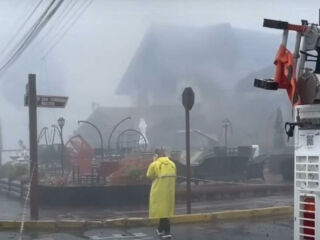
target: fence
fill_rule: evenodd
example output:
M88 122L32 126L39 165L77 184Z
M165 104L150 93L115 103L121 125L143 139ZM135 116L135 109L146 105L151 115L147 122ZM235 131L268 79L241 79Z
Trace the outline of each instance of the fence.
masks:
M28 185L26 181L21 181L5 179L0 179L0 192L1 192L5 193L11 196L17 197L21 199L25 199L27 194L27 185Z

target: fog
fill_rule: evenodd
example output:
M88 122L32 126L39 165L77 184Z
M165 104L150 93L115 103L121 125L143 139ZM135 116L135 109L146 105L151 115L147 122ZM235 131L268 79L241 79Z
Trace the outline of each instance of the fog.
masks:
M262 28L263 18L274 18L299 23L302 18L318 23L318 1L313 0L307 2L298 0L278 1L239 0L195 1L116 1L94 0L72 26L66 32L63 21L70 24L71 20L60 15L69 0L66 0L56 14L19 58L7 69L0 74L0 117L2 125L4 148L16 148L19 138L28 144L28 117L27 110L23 105L23 99L28 72L37 74L37 82L38 94L59 95L69 96L69 101L65 109L38 109L38 127L51 126L61 115L66 119L65 136L70 136L77 127L77 120L88 118L92 110L92 104L96 103L102 106L133 106L138 103L130 96L116 94L116 90L131 64L148 32L153 28L183 29L186 33L222 24L238 34L235 38L223 39L232 49L228 52L209 49L217 64L219 57L226 67L228 59L233 60L232 65L235 74L225 71L221 72L213 66L211 74L217 74L220 79L208 85L214 92L229 96L229 101L216 102L212 105L202 105L202 112L213 111L220 114L220 118L212 118L215 122L214 127L221 128L221 120L226 117L232 119L234 125L243 130L250 129L250 122L235 123L241 119L252 119L249 109L254 108L259 109L254 113L260 113L259 119L264 117L262 112L271 117L274 109L269 109L267 114L263 109L264 103L274 104L266 94L259 91L261 97L235 101L234 89L239 88L239 92L248 90L254 79L247 78L255 73L259 74L272 72L271 65L281 36L279 31ZM33 7L39 1L0 0L0 64L6 63L11 50L31 25L35 18L30 18L30 24L25 26L12 42L11 40ZM284 92L274 93L282 101L279 105L283 110L286 118L290 118L291 110ZM202 95L196 98L197 103L206 100L212 92L206 95L202 89ZM176 105L180 104L181 92L176 91L177 99L169 99ZM79 0L73 11L80 9L88 0ZM44 1L37 12L38 17L49 1ZM162 41L162 37L169 41L165 31L157 37L157 41ZM257 62L248 61L248 56L255 55ZM264 44L262 36L268 36L269 41ZM187 44L186 49L193 48L192 41ZM251 55L242 49L255 50ZM256 36L259 42L249 41ZM264 45L273 48L267 50ZM184 43L182 37L180 48ZM193 80L184 83L192 84ZM267 68L271 70L259 71ZM219 80L225 77L228 80ZM254 134L249 131L247 135ZM184 84L176 88L182 88Z

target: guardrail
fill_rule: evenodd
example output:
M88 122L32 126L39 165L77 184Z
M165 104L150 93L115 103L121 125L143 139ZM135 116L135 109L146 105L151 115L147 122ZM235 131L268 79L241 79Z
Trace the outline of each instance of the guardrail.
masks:
M23 199L25 199L27 194L27 183L26 181L22 181L5 179L0 179L0 192L2 192L7 194L11 196L17 197Z

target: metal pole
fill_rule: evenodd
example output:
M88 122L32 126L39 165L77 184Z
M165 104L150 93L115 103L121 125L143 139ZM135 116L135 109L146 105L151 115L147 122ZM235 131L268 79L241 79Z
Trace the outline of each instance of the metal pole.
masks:
M123 131L118 135L116 144L117 148L117 152L118 151L122 150L120 148L120 142L122 135L123 135L128 132L132 132L136 133L144 140L145 144L145 146L143 150L146 151L147 147L147 140L143 134L139 131L138 130L129 128L130 129L127 129ZM130 148L128 141L127 143L127 149L129 149L129 146Z
M103 143L103 138L101 133L99 129L92 123L88 121L80 120L79 119L78 124L82 123L86 123L90 125L96 129L99 135L101 147L101 155L102 159L101 160L105 159L104 158L104 154Z
M117 123L113 128L108 139L108 143L107 150L109 155L110 153L111 143L111 139L113 135L113 134L120 124L122 124L124 121L132 119L130 118L132 117L128 117L124 119Z
M190 158L190 123L189 110L186 109L185 111L186 119L186 156L187 174L187 185L186 183L187 189L187 214L190 214L191 212L191 180L190 182L191 177L191 173Z
M81 167L77 166L77 174L78 184L80 184L80 168Z
M224 128L225 132L225 150L227 153L228 142L227 140L228 128L230 125L231 129L232 132L232 126L230 120L226 118L227 119L225 119L221 122L223 123L222 127Z
M61 147L61 163L62 177L64 176L64 148L63 133L63 127L60 127L60 131Z
M293 54L295 61L296 59L296 65L298 60L298 59L300 55L299 53L301 42L302 33L301 32L297 32L296 36L296 40L294 54Z
M227 150L227 131L228 125L226 125L228 124L224 125L225 133L225 147Z
M47 144L48 146L48 141L46 135L46 131L49 129L47 127L43 127L40 132L38 136L37 142L39 143L43 135L45 135L46 146Z
M60 151L61 157L60 155L61 160L60 158L61 164L61 176L64 176L64 168L63 161L64 149L64 145L62 131L62 127L59 126L59 128L57 125L53 124L54 125L50 125L52 126L54 130L52 144L54 143L54 140L56 129L60 137L61 150ZM56 172L55 170L55 174L56 176Z
M285 47L287 46L287 44L289 32L288 30L284 30L283 33L282 37L282 41L281 45Z
M73 166L72 169L72 183L75 184L75 166Z
M38 220L39 216L38 199L38 171L37 152L38 154L37 145L37 106L36 83L36 74L29 74L28 78L28 86L29 108L29 133L30 155L30 175L31 179L30 200L30 214L32 220Z
M303 74L306 61L306 54L301 54L301 55L298 68L298 74L297 78L298 78ZM305 36L302 36L302 41L301 39L302 43L301 52L305 52L307 48L307 45Z

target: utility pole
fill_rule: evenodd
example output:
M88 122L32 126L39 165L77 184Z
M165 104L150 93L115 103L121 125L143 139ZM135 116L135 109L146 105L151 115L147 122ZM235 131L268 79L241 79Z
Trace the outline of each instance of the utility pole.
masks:
M36 86L36 74L28 74L28 83L26 87L26 92L24 104L26 106L28 106L29 112L29 125L30 163L30 215L32 220L38 220L39 216L39 209L38 178L38 156L37 121L37 107L64 108L66 105L68 97L56 96L51 96L37 95Z
M190 115L189 113L193 106L194 102L194 93L191 87L188 87L184 89L182 96L182 102L185 109L186 132L186 155L187 175L187 213L190 214L191 212L191 174L190 153Z
M30 173L31 183L30 188L31 186L30 193L30 214L32 220L38 220L39 216L38 197L38 158L37 153L38 155L37 136L37 106L36 83L36 74L29 74L28 76L27 95L29 99L29 105L28 103L29 113L29 133L30 155Z

